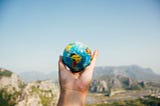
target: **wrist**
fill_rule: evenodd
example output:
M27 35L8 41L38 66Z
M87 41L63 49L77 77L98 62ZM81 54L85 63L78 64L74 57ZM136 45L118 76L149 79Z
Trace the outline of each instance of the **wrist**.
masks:
M59 94L66 94L66 95L70 94L71 95L72 94L83 97L86 97L87 93L88 92L84 91L86 92L77 90L71 89L61 89L61 93Z
M84 106L85 105L85 101L87 94L87 92L83 92L75 90L69 89L61 89L60 96L60 98L58 102L58 106L64 106L65 103L65 106Z

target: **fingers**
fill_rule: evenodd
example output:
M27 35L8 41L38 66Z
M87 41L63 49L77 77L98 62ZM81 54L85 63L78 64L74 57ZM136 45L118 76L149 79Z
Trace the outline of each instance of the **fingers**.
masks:
M91 62L89 66L90 67L93 69L96 63L97 58L98 54L98 51L96 49L93 54L93 56Z
M59 56L59 62L58 63L59 67L59 71L66 70L66 68L62 60L62 56Z
M96 49L93 54L93 57L91 61L90 65L85 68L81 75L81 77L86 77L90 78L92 75L94 69L95 63L96 65L96 60L98 55L98 51Z

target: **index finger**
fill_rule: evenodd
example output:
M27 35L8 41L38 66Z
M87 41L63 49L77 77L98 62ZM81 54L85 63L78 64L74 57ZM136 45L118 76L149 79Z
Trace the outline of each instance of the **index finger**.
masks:
M93 54L93 56L91 62L89 66L93 68L95 67L93 66L95 66L98 54L98 50L95 50Z
M90 62L89 66L88 66L83 70L93 70L96 63L97 58L98 54L98 51L96 49L93 54L91 62Z
M94 68L95 64L96 64L96 60L98 55L98 51L96 49L93 54L93 57L91 61L89 66L87 66L81 74L81 77L80 77L83 81L85 77L85 81L87 77L87 79L91 79Z

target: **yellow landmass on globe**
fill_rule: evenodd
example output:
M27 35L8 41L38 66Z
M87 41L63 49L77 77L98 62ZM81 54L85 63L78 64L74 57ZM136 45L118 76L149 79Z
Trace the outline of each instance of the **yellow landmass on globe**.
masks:
M73 61L73 64L71 65L75 66L81 61L82 57L76 54L72 55L71 57Z

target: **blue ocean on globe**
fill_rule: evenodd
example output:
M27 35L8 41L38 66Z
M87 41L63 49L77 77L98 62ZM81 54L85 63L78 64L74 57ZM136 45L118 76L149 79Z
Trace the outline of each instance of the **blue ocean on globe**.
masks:
M79 42L76 42L68 44L64 50L63 54L62 59L65 65L69 67L72 72L77 72L81 71L90 64L91 58L91 51L86 44Z

